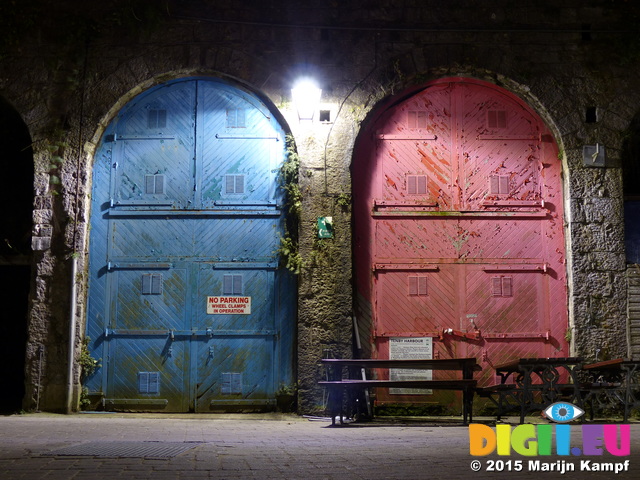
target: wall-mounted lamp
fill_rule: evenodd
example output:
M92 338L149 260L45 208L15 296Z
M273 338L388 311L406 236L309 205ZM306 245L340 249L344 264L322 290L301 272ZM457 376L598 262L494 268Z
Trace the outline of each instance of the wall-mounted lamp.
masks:
M313 80L308 79L304 79L297 82L292 89L292 99L297 111L299 120L302 121L312 121L318 108L322 91Z

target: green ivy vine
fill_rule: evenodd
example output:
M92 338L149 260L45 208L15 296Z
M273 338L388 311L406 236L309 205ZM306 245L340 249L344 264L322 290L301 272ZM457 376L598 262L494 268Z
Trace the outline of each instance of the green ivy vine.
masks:
M302 257L299 252L298 235L298 230L302 209L302 194L298 183L300 162L293 135L287 134L285 139L286 145L284 162L280 170L280 181L285 193L285 206L287 213L287 218L284 235L281 239L278 251L282 264L289 270L295 274L299 274L303 265Z
M82 342L81 349L78 359L78 363L81 370L80 372L81 382L93 374L101 365L100 361L91 356L88 346L90 342L90 337L85 337ZM79 403L81 409L88 409L91 405L91 401L89 397L89 389L83 386L80 395Z
M90 337L85 337L82 342L80 354L78 358L78 363L81 368L81 379L84 380L93 374L97 369L101 367L100 361L92 357L89 351L88 346L90 342Z

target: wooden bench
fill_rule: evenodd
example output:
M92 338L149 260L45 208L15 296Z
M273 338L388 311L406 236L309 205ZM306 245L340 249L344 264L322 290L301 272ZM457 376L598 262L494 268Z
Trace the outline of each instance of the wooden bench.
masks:
M322 363L329 369L329 380L317 382L328 389L330 397L329 408L334 426L336 414L338 413L342 424L344 413L343 409L345 392L370 388L418 388L444 390L460 390L463 394L463 420L465 425L472 421L472 411L473 397L477 382L473 378L474 372L481 369L474 358L454 358L448 359L393 360L381 359L323 359ZM360 370L364 368L388 369L393 368L404 369L461 371L462 379L420 380L360 379L353 379L351 375L344 379L342 373L344 367L351 369L356 368Z

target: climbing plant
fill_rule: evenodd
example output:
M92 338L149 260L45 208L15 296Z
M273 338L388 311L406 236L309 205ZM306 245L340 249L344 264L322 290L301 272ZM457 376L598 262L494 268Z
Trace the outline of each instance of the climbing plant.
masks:
M78 359L78 363L81 369L81 379L83 380L92 375L97 369L101 367L100 361L92 357L89 351L88 346L91 338L85 337L82 342L81 349Z
M285 201L288 212L289 219L298 223L301 214L302 202L302 195L298 183L300 162L294 139L291 135L286 135L286 144L285 159L281 168L281 179L282 187L285 191Z
M280 170L280 182L285 194L285 206L287 213L287 217L284 237L281 237L281 242L278 251L283 265L288 269L295 274L299 274L303 264L302 258L299 252L298 237L298 229L302 208L302 194L298 183L300 162L293 136L287 134L286 141L285 159Z

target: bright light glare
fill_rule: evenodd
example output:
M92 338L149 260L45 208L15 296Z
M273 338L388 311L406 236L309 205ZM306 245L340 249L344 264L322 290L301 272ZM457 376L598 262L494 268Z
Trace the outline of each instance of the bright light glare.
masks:
M304 79L297 82L292 89L292 98L298 112L299 120L312 120L314 116L315 112L318 108L322 91L312 79Z

